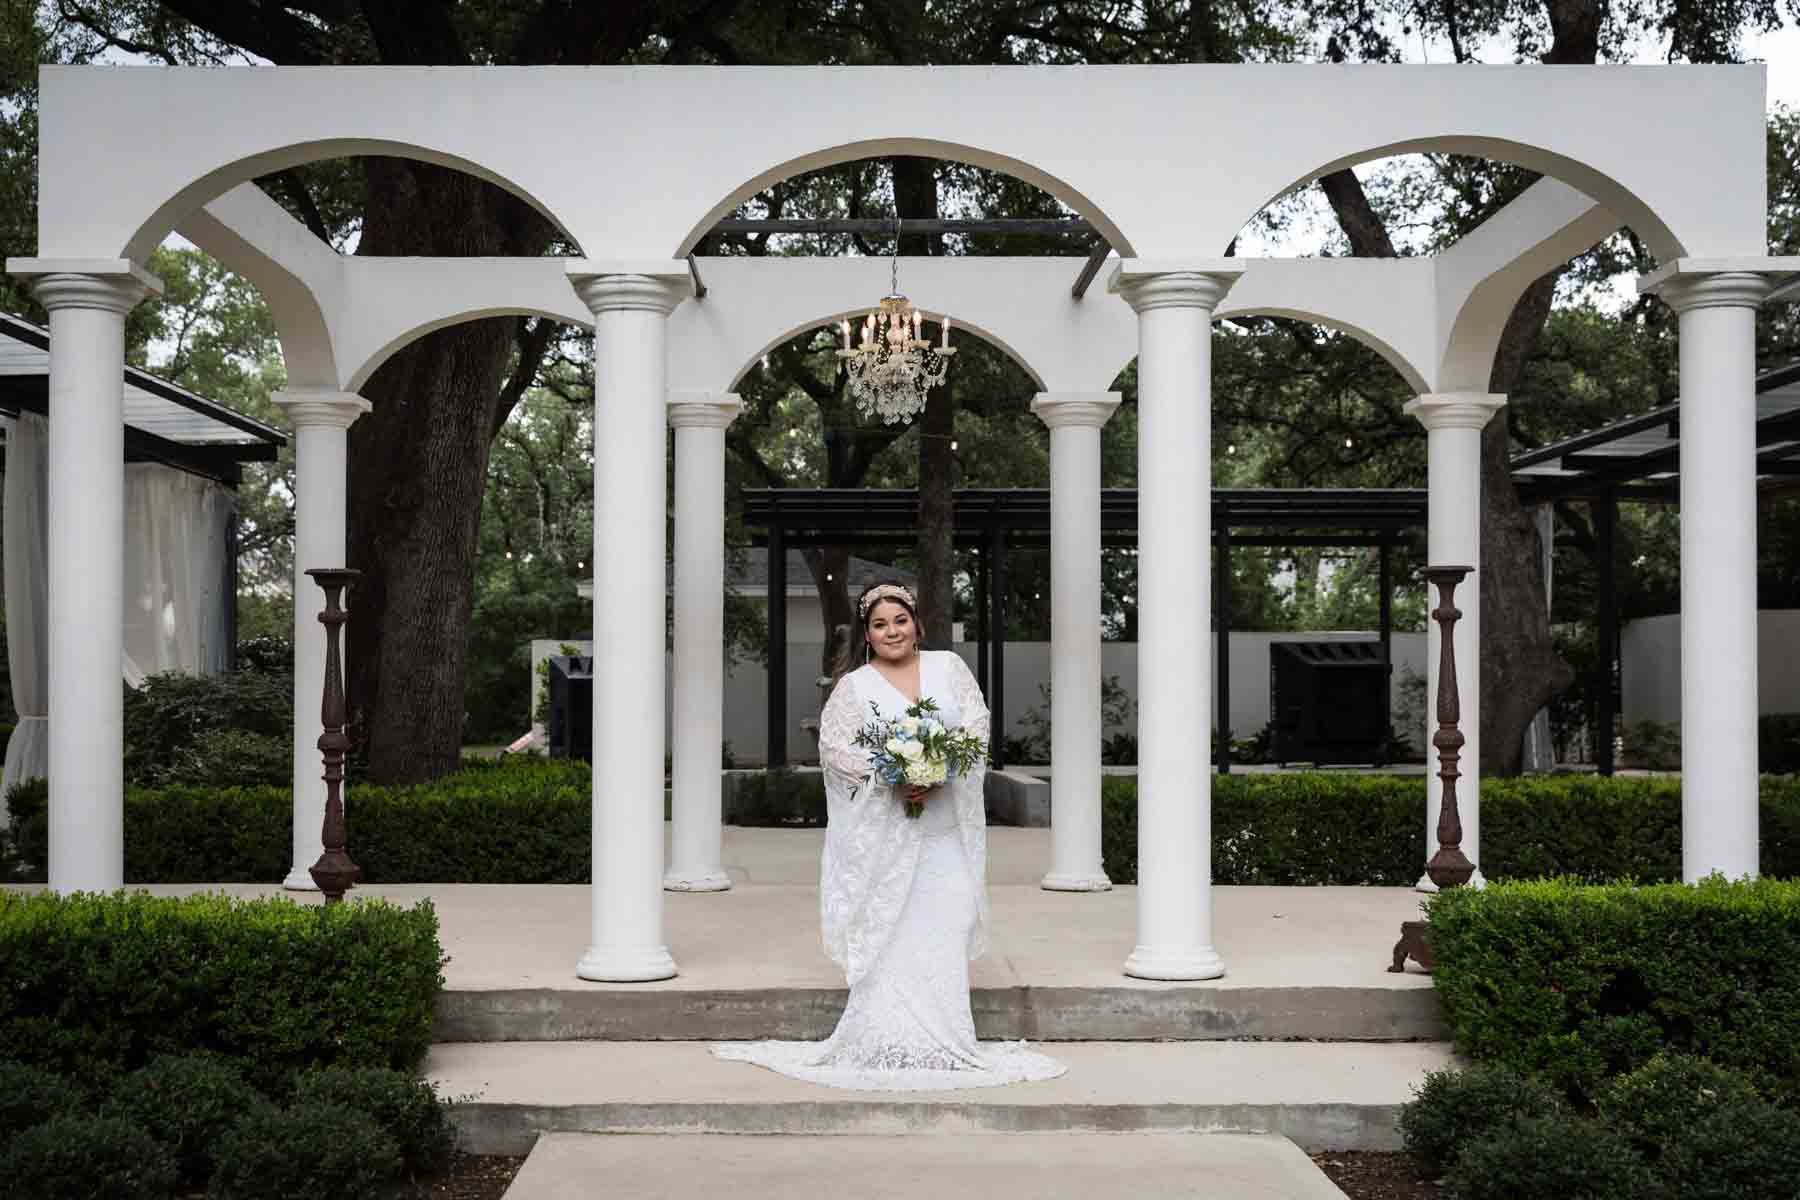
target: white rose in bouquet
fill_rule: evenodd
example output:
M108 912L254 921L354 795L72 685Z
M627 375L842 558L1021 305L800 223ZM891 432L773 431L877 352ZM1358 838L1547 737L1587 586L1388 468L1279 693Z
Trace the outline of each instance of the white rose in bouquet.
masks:
M925 753L925 748L922 743L915 741L905 741L894 751L910 763L915 763L921 760Z
M919 736L921 728L921 722L918 718L908 717L900 720L899 725L902 730L913 737Z

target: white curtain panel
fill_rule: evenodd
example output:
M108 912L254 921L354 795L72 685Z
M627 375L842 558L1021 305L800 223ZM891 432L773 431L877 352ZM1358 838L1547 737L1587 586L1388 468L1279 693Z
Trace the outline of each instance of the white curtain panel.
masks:
M231 597L227 577L228 532L236 495L223 485L159 464L130 464L125 469L125 530L124 677L136 687L146 675L172 671L199 674L219 673L229 667Z
M0 782L0 825L9 821L2 798L16 783L46 774L48 737L47 703L48 683L47 644L47 422L41 417L26 413L7 423L6 469L4 483L4 595L11 684L19 721L7 747L3 778Z

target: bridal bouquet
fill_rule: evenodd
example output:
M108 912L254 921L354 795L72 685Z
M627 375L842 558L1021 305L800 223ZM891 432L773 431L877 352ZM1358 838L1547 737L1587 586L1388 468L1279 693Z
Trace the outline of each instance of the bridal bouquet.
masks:
M891 786L935 787L989 759L987 748L982 738L959 728L949 728L942 723L936 703L927 696L908 708L901 718L890 720L882 717L878 705L870 703L874 716L855 737L855 744L871 750L873 774ZM922 814L923 805L908 798L904 803L907 817L916 819Z

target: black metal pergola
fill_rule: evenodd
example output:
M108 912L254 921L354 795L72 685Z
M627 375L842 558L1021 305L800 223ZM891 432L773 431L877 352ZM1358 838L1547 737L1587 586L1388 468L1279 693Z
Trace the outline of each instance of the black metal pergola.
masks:
M1601 775L1615 773L1613 732L1621 707L1622 678L1619 650L1618 581L1615 549L1620 501L1678 503L1680 483L1681 405L1678 401L1511 457L1508 468L1522 502L1529 505L1576 499L1590 504L1595 542L1597 579L1596 627L1600 662L1594 721L1602 735L1595 738L1595 765ZM1790 486L1800 478L1800 366L1797 362L1757 376L1756 469L1759 485L1766 487Z
M1230 584L1229 557L1234 546L1379 548L1379 643L1383 670L1391 672L1392 548L1427 523L1427 494L1424 490L1214 489L1212 503L1215 597L1217 770L1230 772L1229 686ZM953 493L953 540L975 554L977 672L993 715L991 747L995 766L1004 767L1007 551L1013 546L1049 545L1051 493L1044 489L959 489ZM755 545L767 547L771 581L785 578L781 565L789 548L824 545L913 545L917 539L919 497L914 489L745 489L744 520ZM768 766L786 764L786 590L772 584L768 600ZM1100 493L1102 546L1135 546L1138 521L1136 489L1105 489ZM1382 690L1384 709L1389 703L1389 689Z

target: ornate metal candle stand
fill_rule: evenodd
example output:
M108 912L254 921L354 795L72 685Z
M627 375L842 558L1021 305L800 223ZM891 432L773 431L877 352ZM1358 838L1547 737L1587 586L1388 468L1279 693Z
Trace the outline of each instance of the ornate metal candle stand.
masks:
M1459 728L1460 712L1453 630L1462 613L1454 607L1454 589L1474 568L1467 566L1432 566L1422 572L1428 583L1438 588L1439 604L1431 615L1440 627L1440 655L1436 705L1438 728L1432 740L1438 752L1441 798L1437 834L1439 845L1427 864L1426 874L1439 889L1465 885L1476 869L1461 849L1462 831L1456 788L1461 750L1466 740ZM1394 948L1389 972L1402 972L1409 956L1428 971L1435 965L1429 945L1429 923L1424 920L1404 921L1401 936Z
M325 628L327 651L321 715L323 731L317 743L323 757L327 796L322 831L323 853L309 873L329 904L339 902L360 876L360 869L346 853L346 827L342 796L345 757L350 741L343 731L346 709L340 652L340 628L349 620L347 610L340 606L341 595L361 573L353 569L310 569L305 572L325 591L326 607L318 618Z

